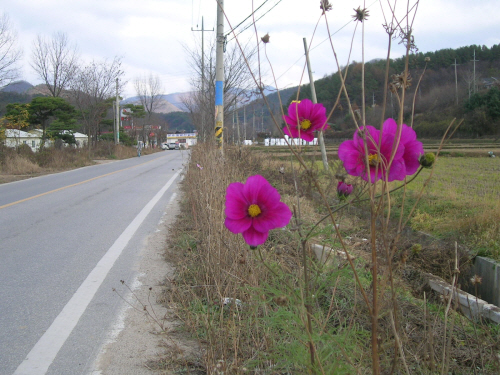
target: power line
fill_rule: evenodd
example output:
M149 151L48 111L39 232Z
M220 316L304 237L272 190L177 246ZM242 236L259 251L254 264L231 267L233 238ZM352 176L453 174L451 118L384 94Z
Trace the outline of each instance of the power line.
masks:
M326 38L322 41L310 49L309 51L311 51L318 47L326 41L328 40L343 29L348 25L353 22L355 22L355 20L354 19L349 21L340 28ZM301 60L304 56L301 56L284 72L277 78L275 79L277 80L279 79L295 66L297 62ZM371 4L369 5L367 9L368 9L374 5L377 1L378 0L376 0Z
M224 35L227 36L233 32L235 30L249 18L265 4L270 0L265 0L262 4L249 15L242 21L228 32Z
M339 32L349 24L355 20L350 20L350 21L330 35L329 37L322 41L318 44L310 49L310 51L316 48L320 45ZM275 80L277 80L280 78L296 65L297 62L299 61L304 57L302 56L301 56L283 73Z
M230 41L234 39L243 32L253 25L273 9L283 0L280 0L272 6L269 10L262 15L254 22L251 23L242 30L232 38L228 41ZM267 3L268 0L266 0ZM248 20L248 17L247 18Z

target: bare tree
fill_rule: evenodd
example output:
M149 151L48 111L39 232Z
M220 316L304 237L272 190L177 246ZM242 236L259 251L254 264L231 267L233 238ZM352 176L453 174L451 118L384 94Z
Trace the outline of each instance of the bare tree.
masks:
M53 35L52 39L48 40L39 35L33 44L32 59L31 66L38 75L45 83L52 96L59 97L62 91L67 88L72 77L76 72L78 61L77 50L76 46L70 47L66 33L58 32Z
M190 49L185 47L188 57L189 64L193 72L193 76L191 84L193 88L192 95L183 99L183 103L187 108L198 131L202 139L208 140L214 134L215 118L215 50L216 45L213 41L208 49L208 58L205 56L205 67L202 66L201 48ZM251 67L254 62L256 54L256 50L248 47L244 47L244 54L242 54L238 46L234 44L224 53L224 111L225 119L229 119L233 110L248 100L252 93L257 91L256 86L245 60L246 59ZM202 74L201 73L204 68L204 73L205 81L203 86L201 80ZM204 89L202 93L202 85Z
M0 18L0 87L10 83L19 76L19 68L17 64L22 55L21 50L17 48L17 35L11 28L10 21L7 14L2 14Z
M160 79L158 75L153 75L151 72L148 77L137 78L134 83L135 88L137 95L147 114L148 123L150 120L152 115L158 107L162 98L163 90L163 86Z
M121 58L115 57L110 63L106 60L98 62L94 61L82 68L77 69L74 77L70 82L71 96L75 106L78 108L84 123L85 128L89 137L89 150L90 148L90 143L96 143L100 128L101 121L108 111L112 106L112 101L116 93L116 79L121 77L124 73L121 69ZM124 85L126 82L120 82L119 92Z

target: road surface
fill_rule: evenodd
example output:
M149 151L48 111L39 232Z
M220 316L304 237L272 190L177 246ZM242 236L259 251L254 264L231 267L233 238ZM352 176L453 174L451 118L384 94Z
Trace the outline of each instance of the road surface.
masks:
M176 192L182 168L188 157L188 151L168 151L6 184L0 185L0 375L66 374L88 374L123 303L111 289L120 286L120 279L130 283L134 279L140 251L148 235L155 231L169 201Z

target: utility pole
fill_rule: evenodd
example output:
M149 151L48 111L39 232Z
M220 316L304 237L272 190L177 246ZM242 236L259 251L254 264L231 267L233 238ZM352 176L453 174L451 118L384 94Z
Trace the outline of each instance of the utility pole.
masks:
M253 114L253 125L252 140L255 141L256 134L255 129L255 109L254 107Z
M458 107L458 90L457 73L457 65L461 65L456 63L456 59L455 58L453 66L454 65L455 74L455 78L456 94L456 104Z
M216 142L223 153L223 128L224 106L223 94L224 86L224 66L223 62L225 41L224 32L224 0L217 0L217 35L216 58L216 71L215 94L215 111L216 115L215 132Z
M263 119L263 107L261 107L261 131L264 132Z
M202 121L201 128L205 129L205 106L203 105L205 102L205 98L206 98L204 86L205 80L205 69L204 56L205 58L204 51L204 32L207 31L214 31L214 28L206 30L204 28L204 19L202 15L202 19L201 28L196 30L192 28L190 29L193 31L201 31L202 33L202 42L201 63L201 86L202 104L201 108L202 112Z
M305 48L306 61L309 75L311 90L312 102L317 105L317 100L311 66L309 58L309 53L306 38L303 38L304 50ZM323 131L319 131L318 136L322 158L323 164L325 171L328 171L329 169L324 141L323 135Z
M232 142L234 146L235 143L235 112L233 107L232 118Z
M246 115L246 106L244 106L243 122L244 132L244 141L248 140L247 139L247 132Z
M475 70L476 72L475 66L476 66L475 62L480 60L476 60L475 55L475 49L474 51L474 56L472 62L473 60L473 92L476 93L476 75Z
M236 112L236 118L237 134L237 138L238 138L237 143L240 147L241 141L240 129L239 120L239 115L237 111Z
M115 144L119 144L119 139L120 119L120 113L119 92L119 78L116 78L116 102L115 106L116 112L115 119L115 136L114 138Z

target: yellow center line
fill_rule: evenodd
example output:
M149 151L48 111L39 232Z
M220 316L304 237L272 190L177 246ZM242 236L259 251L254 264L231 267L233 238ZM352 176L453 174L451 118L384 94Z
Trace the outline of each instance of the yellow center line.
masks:
M137 165L122 169L102 175L86 180L73 184L62 187L33 196L17 201L13 202L0 206L0 209L2 209L21 203L40 197L56 192L72 187L76 186L104 177L112 175L116 173L124 171L140 166L144 165L153 161L157 160L157 158Z

